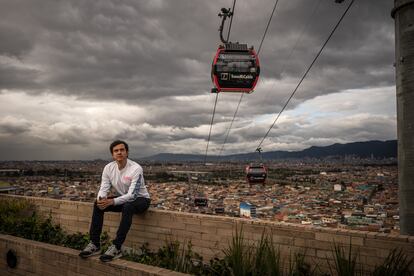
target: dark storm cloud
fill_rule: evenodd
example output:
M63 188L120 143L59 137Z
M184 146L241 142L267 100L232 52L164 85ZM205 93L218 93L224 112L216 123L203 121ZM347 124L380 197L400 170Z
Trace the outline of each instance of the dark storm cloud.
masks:
M0 34L1 48L1 52L3 55L12 56L19 57L17 58L23 57L23 55L31 50L32 44L30 41L30 36L23 31L24 30L19 30L12 26L9 26L3 23L0 27Z
M23 62L42 67L43 78L42 87L60 93L80 95L87 98L125 99L135 101L138 97L142 100L174 95L206 92L209 88L209 64L213 49L208 56L202 53L216 43L207 44L208 38L200 39L200 34L209 21L197 20L205 11L200 3L181 1L176 3L162 2L127 1L120 4L109 1L86 2L80 1L33 1L26 3L17 1L14 5L7 2L7 9L1 10L8 15L2 17L2 25L6 20L15 30L8 28L8 33L15 31L20 32L30 25L31 37L26 37L32 44L24 48L33 50L22 57ZM21 48L19 41L9 41L8 45L0 46L0 53L7 55L14 44ZM20 6L25 6L26 13L21 16ZM17 78L14 82L16 89L21 82Z
M0 136L11 136L20 134L26 132L30 126L30 123L25 120L23 120L8 116L9 117L1 118L0 121Z
M208 92L211 85L209 74L211 59L217 44L219 19L216 14L221 6L226 6L228 2L183 1L125 1L118 3L111 1L2 1L1 33L8 43L0 45L0 54L19 56L24 64L38 66L41 70L35 72L7 67L2 67L2 88L28 88L25 84L32 83L57 93L73 94L92 99L120 99L136 102L177 95L194 95ZM318 72L333 66L340 71L346 70L353 73L339 77L335 85L320 86L317 94L336 91L349 86L349 79L356 77L355 86L372 86L379 82L379 78L389 84L393 80L392 69L384 76L372 76L370 67L383 68L392 64L392 45L385 47L393 35L383 36L393 30L389 13L392 5L388 1L377 1L374 5L368 0L357 2L330 44L323 59L319 63ZM286 64L285 71L288 76L299 77L345 6L328 1L321 1L313 17L309 18L309 10L313 10L317 4L300 1L280 1L261 54L264 78L278 78L281 64ZM260 1L260 3L244 3L237 7L232 33L234 39L257 45L273 5L273 1ZM310 22L300 44L290 60L285 59L306 19ZM26 80L10 77L13 75L24 75ZM385 19L390 22L384 28ZM312 97L316 94L312 92L307 98ZM43 74L39 80L39 71ZM362 48L369 48L368 52Z

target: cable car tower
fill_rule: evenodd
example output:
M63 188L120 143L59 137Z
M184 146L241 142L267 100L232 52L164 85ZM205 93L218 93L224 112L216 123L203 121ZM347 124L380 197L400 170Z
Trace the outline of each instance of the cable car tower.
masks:
M212 68L211 75L214 87L211 92L214 93L224 92L251 93L254 89L258 80L260 72L260 68L258 56L253 48L253 46L249 48L246 44L234 43L230 42L223 37L224 24L227 18L231 18L234 14L230 9L222 8L218 16L222 18L222 21L219 30L222 44L218 48L212 64Z

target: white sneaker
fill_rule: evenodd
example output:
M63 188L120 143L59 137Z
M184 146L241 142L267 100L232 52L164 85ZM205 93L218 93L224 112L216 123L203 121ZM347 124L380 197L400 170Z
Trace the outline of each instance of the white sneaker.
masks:
M95 255L101 254L100 253L100 248L95 245L91 241L79 254L80 257L85 258Z
M111 245L107 250L100 258L100 260L104 262L108 262L115 259L122 257L122 251L117 249L115 245Z

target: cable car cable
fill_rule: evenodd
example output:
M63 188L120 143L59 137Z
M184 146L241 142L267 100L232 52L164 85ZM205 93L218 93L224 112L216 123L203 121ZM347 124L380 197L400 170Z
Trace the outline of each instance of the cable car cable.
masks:
M222 152L224 148L224 146L226 143L231 129L237 113L241 102L244 94L246 93L242 93L240 98L235 112L229 128L228 129L226 136L221 148L218 156L217 157L218 161L221 156Z
M232 26L233 16L230 17L229 29L228 27L227 41L229 41L231 29ZM236 3L236 0L234 0L233 2L232 11L231 9L232 16L233 14L234 16L234 11Z
M262 47L263 42L267 34L268 29L270 25L272 19L276 8L279 1L280 0L276 0L276 1L273 8L271 15L269 19L266 27L265 30L264 34L260 43L260 45L257 52L257 54L258 56L260 52Z
M301 29L301 31L289 53L286 59L288 61L289 61L293 53L294 52L301 41L303 35L307 29L310 25L310 21L314 16L319 7L322 0L319 0L313 8L313 9L310 15L305 21ZM285 69L287 65L287 61L281 66L280 75L282 75L285 71ZM266 92L266 93L264 97L265 101L266 102L271 89ZM277 74L268 68L266 70L275 75Z
M217 155L217 159L219 159L226 143L231 129L236 116L241 102L243 97L245 93L242 93L238 104L232 120L229 128L227 132L226 137L221 148L218 157ZM271 22L279 0L276 0L270 17L268 21L263 35L261 40L260 44L257 54L258 56L260 52L269 27ZM227 39L228 42L231 25L232 20L230 23L229 31ZM233 14L234 12L234 5L233 6ZM234 4L235 4L236 0L234 0ZM232 19L234 17L231 17L231 21Z
M355 0L351 0L350 4L348 6L338 21L319 51L307 69L297 85L286 102L282 109L278 114L276 118L257 147L258 148L260 148L263 142L267 137L271 130L273 128L281 114L282 114L288 104L296 92L307 75L320 55L327 44L340 24L345 16L348 12Z
M206 149L204 160L204 164L206 163L208 150L210 138L211 138L211 132L213 124L216 108L218 96L219 93L216 93L216 96L214 106L212 117L210 125L210 128L208 138Z
M222 8L222 10L224 14L223 16L224 16L220 27L219 29L220 33L220 37L223 42L223 40L222 34L224 22L226 18L226 16L230 16L231 20L229 26L227 37L227 41L229 40L230 36L231 28L233 19L234 11L236 3L236 0L233 0L233 6L231 12L230 9L226 10L226 12L225 14ZM205 154L204 160L204 164L206 163L207 159L208 149L211 136L211 132L214 120L215 113L218 97L218 92L216 95L213 111L208 138ZM226 15L226 13L230 13L230 15Z

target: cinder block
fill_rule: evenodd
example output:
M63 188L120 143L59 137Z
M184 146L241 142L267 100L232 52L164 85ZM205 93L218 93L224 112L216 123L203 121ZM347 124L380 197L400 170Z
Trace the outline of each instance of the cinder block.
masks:
M385 259L383 258L376 257L372 256L365 256L366 260L365 258L365 264L371 266L375 267L376 266L377 266L383 263Z
M292 236L291 231L283 229L278 228L276 229L271 229L271 232L273 236L277 235L280 236L284 236L288 237Z
M148 214L147 216L146 214L145 219L135 219L135 216L134 219L134 223L136 223L140 225L156 226L158 225L158 221L152 217L151 218Z
M171 234L174 236L182 237L186 238L190 240L197 239L201 239L202 237L202 233L197 232L193 232L189 231L181 230L172 229Z
M184 223L177 221L161 220L163 221L159 221L157 224L158 227L166 228L177 229L183 230L187 227L186 226Z
M112 212L106 212L104 218L105 220L110 221L117 221L119 222L121 218L121 214L120 213Z
M74 220L59 219L59 223L61 226L61 227L65 229L65 230L70 227L74 228L77 227L78 223L78 221Z
M53 209L59 209L60 207L61 202L58 200L51 200L47 199L41 200L33 198L33 203L39 206L49 207Z
M334 252L332 251L321 250L317 250L316 255L319 258L327 259L329 260L333 260L334 258Z
M148 239L157 239L158 237L158 233L156 233L145 231L141 231L133 229L135 230L129 230L128 237L134 238L132 237L140 237Z
M78 216L76 215L60 214L59 218L63 220L67 220L78 221Z
M359 249L359 251L361 256L367 256L376 257L380 256L380 251L382 250L375 248L371 248L363 246Z
M351 236L351 245L354 246L354 245L359 246L363 246L364 244L364 238L362 237L357 237Z
M144 229L144 231L149 232L161 234L171 234L172 232L172 230L167 228L157 227L149 226L145 226Z
M409 249L413 246L411 244L406 242L392 241L380 239L374 238L376 239L366 238L364 244L367 247L377 248L386 249L402 248L405 249L405 248Z
M294 241L296 240L292 237L287 237L275 235L273 235L273 242L277 244L288 245L295 245Z
M333 250L333 244L334 243L325 241L309 240L305 240L306 244L307 247L310 248L320 250Z
M105 218L104 221L104 225L110 227L118 227L120 225L120 221L118 220L110 220Z
M297 251L303 254L308 257L315 258L313 257L317 257L317 249L315 249L300 247L299 251ZM310 264L316 264L316 262L312 263Z
M176 223L181 224L188 224L197 225L201 225L201 223L202 219L200 217L186 216L188 215L184 216L182 215L184 214L180 214L180 216L173 217L173 219Z
M203 237L200 239L208 242L215 242L219 241L220 242L227 241L228 239L228 237L225 237L225 238L221 236L217 235L213 235L208 233L202 233L201 237Z
M236 232L235 231L235 230L224 228L219 227L218 229L217 227L217 235L219 236L223 236L230 237L234 236Z
M317 232L319 233L315 233L315 240L320 241L328 241L334 243L341 244L350 244L351 238L350 236L342 235L331 234L322 232Z
M300 247L305 247L306 245L306 240L303 238L294 238L294 242L293 245Z
M212 249L216 249L220 248L220 244L222 244L218 241L213 242L209 241L205 241L200 239L193 239L195 240L191 240L191 243L196 246L201 247Z
M89 231L90 226L90 222L77 222L77 225L79 229L79 231L83 233Z
M77 211L77 215L80 217L90 217L88 218L92 217L93 212L93 208L92 206L88 207L90 206L86 206L84 207L79 207Z
M217 229L216 227L206 226L197 225L191 224L185 224L185 230L187 231L210 234L215 234L217 233Z
M202 220L201 222L201 226L214 227L219 227L225 229L232 229L234 228L234 224L233 223L228 221L224 221L212 219L213 220Z

